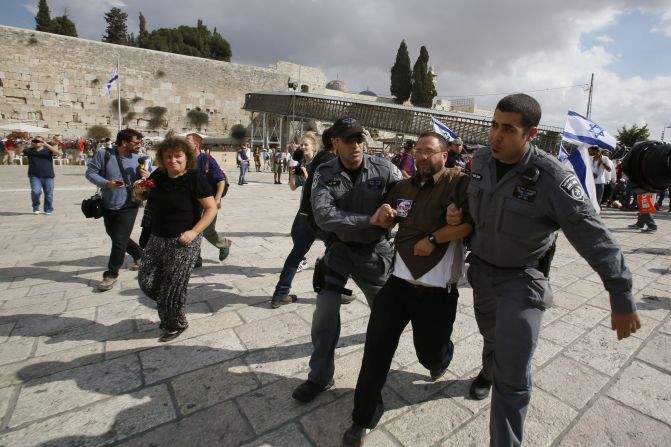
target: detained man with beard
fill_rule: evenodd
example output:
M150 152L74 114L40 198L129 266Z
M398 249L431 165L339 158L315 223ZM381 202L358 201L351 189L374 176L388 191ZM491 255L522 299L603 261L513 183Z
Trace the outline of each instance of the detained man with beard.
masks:
M398 222L399 228L395 240L396 253L393 272L375 299L368 325L363 359L354 397L353 424L345 433L342 440L342 446L360 446L367 431L377 425L383 413L382 390L401 335L408 322L412 323L414 344L420 363L429 370L430 381L438 380L445 372L451 362L454 348L451 337L458 301L457 282L463 270L463 251L461 239L470 234L473 228L468 212L467 193L468 177L457 169L445 168L448 155L448 143L442 135L434 132L424 132L418 139L415 151L417 170L414 176L396 184L374 216L371 223L391 228ZM446 212L451 203L463 210L463 223L452 226L446 224Z

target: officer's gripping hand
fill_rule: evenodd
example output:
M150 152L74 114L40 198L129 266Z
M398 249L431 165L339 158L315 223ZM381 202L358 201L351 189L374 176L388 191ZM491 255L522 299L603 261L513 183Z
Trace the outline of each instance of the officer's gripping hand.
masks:
M447 224L453 226L460 225L463 220L463 212L459 209L455 203L450 203L447 209L446 218Z
M395 224L396 211L387 204L382 204L369 220L369 223L372 225L379 226L383 228L392 228Z
M418 241L414 246L413 251L413 255L418 256L429 256L435 249L435 245L432 243L426 237Z
M640 318L638 312L632 312L634 313L620 314L611 313L611 328L617 332L618 340L629 337L632 333L634 333L641 328Z

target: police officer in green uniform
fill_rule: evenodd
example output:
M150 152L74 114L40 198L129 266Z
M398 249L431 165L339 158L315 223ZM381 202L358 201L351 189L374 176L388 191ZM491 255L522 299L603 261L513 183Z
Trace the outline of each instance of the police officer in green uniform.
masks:
M557 160L532 145L541 115L540 104L533 98L524 94L514 94L503 98L496 107L490 130L490 146L479 150L474 157L468 193L470 211L475 227L470 246L468 279L473 288L475 315L480 332L484 339L481 371L471 385L470 396L475 399L484 399L493 385L490 422L491 446L519 446L522 441L524 422L531 395L530 363L537 343L544 311L553 302L548 277L548 252L554 244L557 230L561 228L571 244L599 275L609 293L612 312L612 328L617 331L618 340L627 337L641 326L632 295L632 275L626 266L621 250L594 210L575 175L565 170Z
M332 128L333 141L338 157L318 167L313 180L311 202L315 222L323 231L328 233L326 251L319 268L315 267L317 298L311 330L313 349L310 361L311 370L306 381L294 390L292 397L300 402L308 402L333 385L335 349L339 338L341 294L349 292L345 287L350 276L363 292L369 305L388 277L393 257L393 249L384 226L371 224L371 219L383 202L383 197L392 186L401 179L401 173L391 162L379 157L372 157L363 153L363 129L357 121L351 118L344 118L335 122Z

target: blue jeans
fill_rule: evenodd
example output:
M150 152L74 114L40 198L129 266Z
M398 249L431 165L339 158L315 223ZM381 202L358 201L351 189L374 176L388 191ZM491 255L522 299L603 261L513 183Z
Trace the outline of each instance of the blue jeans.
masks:
M30 180L32 205L33 211L39 211L42 191L44 191L44 212L53 212L53 200L54 178L42 178L31 176L29 176L29 182Z
M246 183L245 176L247 171L249 167L249 162L244 162L244 161L240 163L240 173L239 180L238 184L241 184Z
M297 269L300 262L310 249L316 238L314 232L308 227L302 224L299 214L297 213L292 226L291 232L291 236L293 243L293 247L285 262L273 295L273 299L282 299L288 296L292 282L297 272Z

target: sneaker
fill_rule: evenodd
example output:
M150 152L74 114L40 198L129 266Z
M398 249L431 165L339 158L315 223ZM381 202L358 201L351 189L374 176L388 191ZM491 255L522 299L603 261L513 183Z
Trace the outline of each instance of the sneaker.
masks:
M232 243L230 240L226 240L227 244L225 247L220 249L219 254L219 261L223 261L229 256L230 252L230 247Z
M637 224L630 224L632 225L628 225L627 228L632 229L641 229L644 227Z
M308 266L308 262L306 258L303 258L299 263L298 267L297 268L297 273L307 269Z
M329 383L325 385L321 385L308 380L300 385L293 391L292 396L294 399L304 403L310 402L320 393L331 388L334 384L334 380L332 378Z
M111 290L116 282L116 278L106 277L99 283L98 288L99 291L106 291Z
M473 381L469 389L469 395L471 399L476 400L482 400L489 396L490 391L492 383L479 374Z
M186 330L186 328L183 329L171 331L164 330L161 336L158 340L158 341L163 343L166 342L174 340Z
M53 213L53 211L48 211L43 214L47 215L52 215Z
M643 233L653 233L657 231L657 227L648 227L646 228L641 229L642 234Z
M351 295L347 295L343 294L341 296L341 304L347 305L348 304L349 304L355 300L355 297Z
M280 307L283 305L289 304L293 303L297 301L297 296L293 294L291 294L283 298L277 298L273 297L270 304L271 308L275 309Z
M35 210L34 209L33 214L37 215L41 214L41 211L37 210Z
M430 372L430 381L433 382L437 381L438 379L444 375L447 370L449 365L443 368L439 369L431 369Z
M341 447L359 447L363 445L364 440L366 436L370 431L370 429L358 426L356 423L352 423L352 425L348 429L343 435L341 442Z

